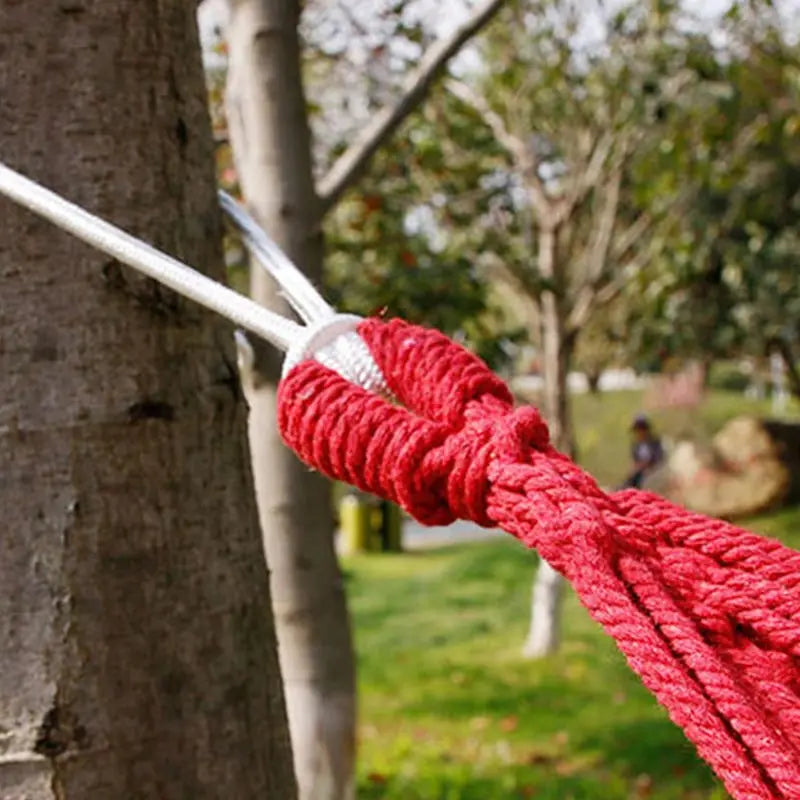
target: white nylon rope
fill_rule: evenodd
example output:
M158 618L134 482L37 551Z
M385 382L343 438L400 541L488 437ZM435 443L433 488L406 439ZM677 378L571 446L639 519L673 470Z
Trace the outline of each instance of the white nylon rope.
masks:
M308 325L304 330L305 339L289 348L283 367L284 376L294 366L306 358L313 358L338 372L344 377L368 390L390 395L383 376L366 345L355 330L362 318L352 315L338 314L320 295L313 285L239 203L221 189L218 194L222 208L241 234L243 241L256 262L268 272L282 288L291 305Z
M0 163L0 193L95 247L179 293L224 316L236 324L264 338L287 353L283 374L305 358L314 358L351 381L369 390L388 393L383 376L356 329L362 318L338 314L316 291L312 285L283 252L241 207L227 194L220 192L220 202L241 232L245 243L260 264L269 271L283 289L292 305L309 325L304 327L265 308L96 216Z
M218 196L223 210L239 231L243 240L251 254L271 275L283 289L291 305L304 321L310 323L335 316L336 312L319 294L311 283L237 201L223 190L218 190Z

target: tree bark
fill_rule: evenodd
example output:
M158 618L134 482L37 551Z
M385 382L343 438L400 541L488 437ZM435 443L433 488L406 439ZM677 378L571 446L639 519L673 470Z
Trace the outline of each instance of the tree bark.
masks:
M567 321L563 297L564 291L562 269L559 262L558 243L558 229L541 226L538 239L538 260L540 275L552 284L552 289L544 292L541 299L541 333L544 381L542 406L550 431L551 440L556 448L574 457L575 446L570 412L567 380L573 354L574 334L567 331Z
M542 407L555 447L574 457L575 447L570 411L567 379L574 347L574 335L566 331L566 317L562 301L563 285L558 249L558 229L542 225L539 230L538 247L538 264L541 275L552 284L552 289L543 293L541 300L541 330L543 374L544 379ZM543 559L536 575L532 592L531 622L523 653L530 658L543 657L556 651L560 636L560 613L564 579Z
M0 570L0 796L6 800L87 800L217 798L288 800L296 795L273 625L246 442L246 410L235 368L231 327L9 203L0 200L0 503L4 516ZM193 5L173 0L85 0L77 3L4 3L0 12L1 154L8 163L117 224L221 279L220 220L214 190L213 154Z
M247 390L251 406L250 437L261 521L271 575L272 596L300 796L312 800L337 800L352 797L355 747L355 671L353 649L342 579L335 554L330 486L320 475L309 472L281 442L275 425L278 366L275 354L256 345L254 368ZM321 278L323 251L320 205L313 186L310 140L300 69L300 50L297 27L300 9L298 0L232 0L228 36L230 58L227 91L228 124L242 190L253 214L289 255L317 283ZM269 277L257 267L252 270L251 291L253 298L269 307L285 310Z

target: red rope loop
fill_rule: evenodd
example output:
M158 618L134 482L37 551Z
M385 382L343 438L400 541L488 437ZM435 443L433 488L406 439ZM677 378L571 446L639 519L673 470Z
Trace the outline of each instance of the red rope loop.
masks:
M397 502L424 523L443 524L460 517L507 530L538 552L569 579L592 616L612 635L630 664L738 800L800 799L800 555L775 542L681 509L654 495L632 490L607 496L588 475L550 446L546 428L535 408L513 409L509 390L481 361L440 334L396 321L387 324L373 320L363 323L359 330L402 408L361 390L313 361L302 364L287 375L279 394L279 424L285 440L304 460L325 473Z

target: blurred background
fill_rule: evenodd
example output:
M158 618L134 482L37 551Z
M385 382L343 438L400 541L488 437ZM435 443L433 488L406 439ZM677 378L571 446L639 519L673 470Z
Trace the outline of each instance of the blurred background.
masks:
M478 353L509 381L518 399L542 407L558 447L574 456L604 488L643 485L691 507L800 545L800 279L797 217L800 210L800 4L793 1L710 2L554 0L499 3L428 72L431 58L486 4L452 0L306 0L299 23L305 118L282 120L301 134L307 125L324 241L323 270L313 276L340 310L405 319L441 329ZM561 603L559 582L539 571L539 607L530 585L537 557L498 533L465 525L425 530L386 505L335 486L333 507L356 643L359 700L357 793L364 798L598 798L711 799L726 795L571 594ZM249 201L225 95L236 56L227 2L204 0L199 13L220 184ZM229 234L226 253L231 283L246 292L252 277L244 248ZM538 613L549 629L537 639L530 618Z

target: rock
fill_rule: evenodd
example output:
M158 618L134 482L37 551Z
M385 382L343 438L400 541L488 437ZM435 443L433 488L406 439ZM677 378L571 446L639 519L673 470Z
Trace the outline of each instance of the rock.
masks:
M709 448L687 441L679 442L669 455L665 466L647 479L645 488L658 492L689 508L709 515L731 519L761 513L800 497L800 425L760 420L754 417L744 416L733 419L715 436Z

